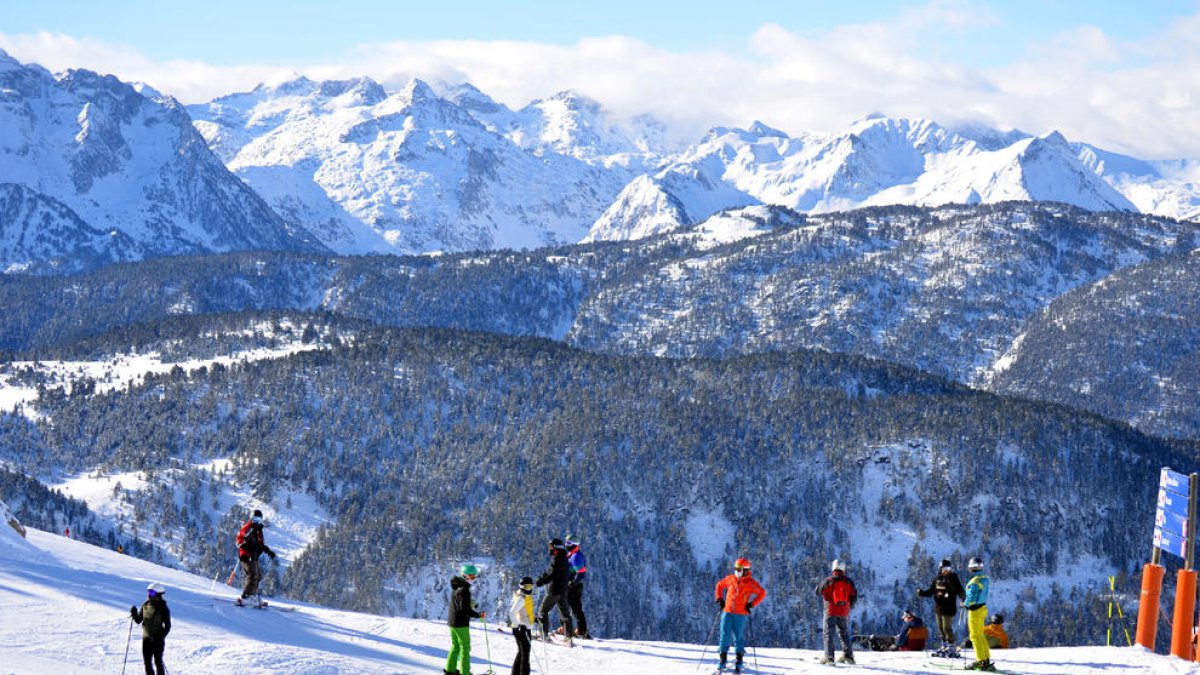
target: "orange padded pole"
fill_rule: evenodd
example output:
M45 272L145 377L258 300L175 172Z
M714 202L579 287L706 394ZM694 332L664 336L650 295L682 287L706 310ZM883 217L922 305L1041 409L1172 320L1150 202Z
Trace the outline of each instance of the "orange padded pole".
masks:
M1143 573L1136 632L1136 643L1153 652L1155 646L1161 590L1166 568L1160 565L1149 563L1143 567Z
M1172 628L1171 655L1190 661L1193 659L1192 646L1193 631L1195 622L1195 606L1197 579L1197 570L1183 569L1178 571Z

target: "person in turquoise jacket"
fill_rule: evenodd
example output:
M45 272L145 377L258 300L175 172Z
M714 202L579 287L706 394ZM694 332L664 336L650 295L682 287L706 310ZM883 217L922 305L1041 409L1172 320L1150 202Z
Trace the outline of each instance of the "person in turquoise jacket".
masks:
M990 583L983 571L983 560L979 557L973 557L967 565L972 576L965 586L965 598L962 604L968 612L968 625L971 641L975 651L976 660L965 668L972 670L996 672L995 666L991 663L989 646L984 632Z

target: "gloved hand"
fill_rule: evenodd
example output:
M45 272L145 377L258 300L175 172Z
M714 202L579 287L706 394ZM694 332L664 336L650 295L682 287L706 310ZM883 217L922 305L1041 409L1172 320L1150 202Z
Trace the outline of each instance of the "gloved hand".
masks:
M269 557L272 561L274 561L276 557L276 555L272 550L268 550L267 552Z
M723 607L724 605L724 600L721 598L716 598L716 603L719 607Z
M131 618L136 619L137 617L137 607L135 606L131 606L130 608L130 612Z
M744 607L746 612L748 616L753 606L751 604L747 603L748 604Z

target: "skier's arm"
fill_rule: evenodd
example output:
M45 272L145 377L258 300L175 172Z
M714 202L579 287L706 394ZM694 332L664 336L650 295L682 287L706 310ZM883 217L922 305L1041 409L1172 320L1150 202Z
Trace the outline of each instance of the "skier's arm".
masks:
M171 624L170 611L168 607L164 603L162 610L164 615L163 620L163 636L164 638L168 635L171 630Z
M141 624L143 619L142 614L139 608L135 606L131 606L130 611L131 616L132 620L136 623Z

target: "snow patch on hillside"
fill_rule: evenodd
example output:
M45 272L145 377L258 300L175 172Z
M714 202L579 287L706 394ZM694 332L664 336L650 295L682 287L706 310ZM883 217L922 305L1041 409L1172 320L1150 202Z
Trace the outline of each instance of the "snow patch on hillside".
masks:
M694 559L702 565L714 571L721 571L728 562L728 546L735 541L737 527L725 517L722 509L718 508L711 510L701 510L695 507L691 510L685 522L687 539Z

